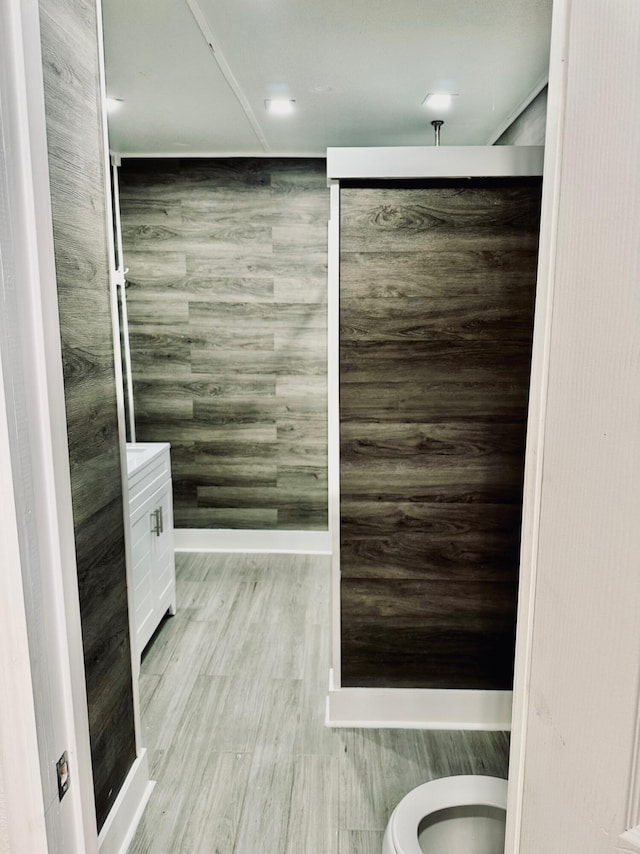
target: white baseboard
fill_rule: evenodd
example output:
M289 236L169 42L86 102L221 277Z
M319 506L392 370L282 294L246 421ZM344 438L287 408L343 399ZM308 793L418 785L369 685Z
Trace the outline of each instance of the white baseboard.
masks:
M149 780L147 752L144 748L138 756L131 768L123 786L107 818L98 838L99 854L126 854L155 784L155 782Z
M331 539L328 531L272 530L195 529L174 529L174 543L176 552L231 552L254 553L289 553L330 555L331 551Z
M326 707L326 725L332 727L485 730L511 730L512 691L430 689L340 688L334 687L332 669Z

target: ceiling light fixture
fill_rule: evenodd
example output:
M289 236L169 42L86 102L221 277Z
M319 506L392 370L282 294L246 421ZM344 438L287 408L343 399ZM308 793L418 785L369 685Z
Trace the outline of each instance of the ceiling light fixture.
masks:
M428 93L423 102L424 106L430 109L446 110L450 108L452 104L453 97L456 96L452 93Z
M283 99L269 99L265 101L265 106L267 111L273 114L280 115L287 115L293 113L295 106L295 100Z

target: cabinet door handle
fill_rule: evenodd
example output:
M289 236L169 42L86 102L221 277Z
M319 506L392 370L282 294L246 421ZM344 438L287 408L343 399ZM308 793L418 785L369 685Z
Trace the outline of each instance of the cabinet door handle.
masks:
M156 511L157 516L158 520L158 536L163 533L164 528L163 525L163 509L161 505Z
M150 517L152 522L151 528L151 532L156 534L156 536L160 536L161 530L161 521L158 515L158 509L156 509L150 513Z

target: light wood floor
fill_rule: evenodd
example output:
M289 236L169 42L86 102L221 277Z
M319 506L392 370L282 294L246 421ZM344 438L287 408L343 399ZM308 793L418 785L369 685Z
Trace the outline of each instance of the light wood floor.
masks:
M480 773L507 776L508 741L505 733L325 728L323 722L329 663L329 558L304 556L224 555L177 555L178 614L164 621L143 658L140 683L144 742L150 753L151 773L157 784L130 849L131 854L190 852L219 854L380 854L384 827L394 806L407 791L426 780L451 774Z

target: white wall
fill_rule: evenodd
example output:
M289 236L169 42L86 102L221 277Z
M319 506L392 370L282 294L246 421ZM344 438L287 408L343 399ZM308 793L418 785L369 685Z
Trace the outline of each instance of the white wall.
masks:
M555 269L550 335L538 536L533 544L535 584L526 719L520 854L602 854L617 850L619 833L640 821L640 801L633 783L637 758L637 726L640 654L640 4L635 0L558 2L556 11L567 12L567 38L559 62L567 73L560 92L552 96L563 103L564 130L560 137L557 191L554 198L558 241L541 247L553 257Z

